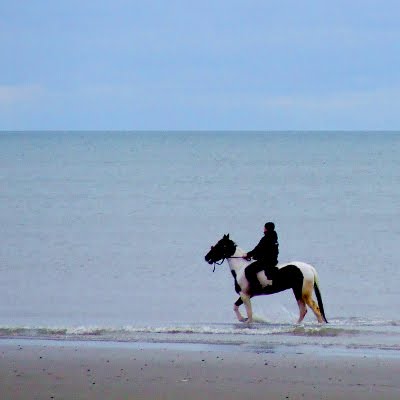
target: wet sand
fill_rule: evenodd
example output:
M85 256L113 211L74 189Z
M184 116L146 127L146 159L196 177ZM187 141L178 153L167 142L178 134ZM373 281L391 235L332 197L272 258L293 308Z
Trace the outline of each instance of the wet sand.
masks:
M184 400L211 399L321 399L400 399L400 357L388 355L385 351L375 354L336 354L332 351L326 352L316 348L297 352L261 352L219 347L211 347L203 350L190 345L176 346L166 344L152 345L107 344L63 342L15 340L0 340L0 398L8 400L31 399L95 399L99 400L126 399L145 400L165 399Z

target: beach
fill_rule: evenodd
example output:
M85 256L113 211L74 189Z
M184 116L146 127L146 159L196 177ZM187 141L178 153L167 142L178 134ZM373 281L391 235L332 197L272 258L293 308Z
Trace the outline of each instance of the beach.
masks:
M346 353L313 348L288 350L250 351L232 346L203 346L187 344L155 343L68 342L49 340L29 340L9 339L0 341L0 354L1 398L14 400L33 399L133 399L137 400L174 399L242 399L249 396L253 399L400 399L400 383L398 376L400 369L400 358L384 351L365 354L350 352Z

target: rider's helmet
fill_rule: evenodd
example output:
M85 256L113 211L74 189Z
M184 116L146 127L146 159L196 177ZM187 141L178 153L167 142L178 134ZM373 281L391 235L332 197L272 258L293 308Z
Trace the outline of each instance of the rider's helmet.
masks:
M268 231L273 231L275 230L275 226L273 222L268 222L264 225L265 227Z

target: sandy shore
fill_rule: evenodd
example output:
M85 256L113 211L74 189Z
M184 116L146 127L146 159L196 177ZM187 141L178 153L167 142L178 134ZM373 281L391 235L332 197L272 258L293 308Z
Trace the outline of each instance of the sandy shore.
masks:
M10 400L27 399L96 399L100 400L123 399L188 399L192 400L203 399L329 399L400 399L400 357L387 357L385 353L361 356L326 353L318 354L314 351L285 353L261 353L217 347L200 350L194 346L152 345L121 345L86 343L15 340L0 340L0 399Z

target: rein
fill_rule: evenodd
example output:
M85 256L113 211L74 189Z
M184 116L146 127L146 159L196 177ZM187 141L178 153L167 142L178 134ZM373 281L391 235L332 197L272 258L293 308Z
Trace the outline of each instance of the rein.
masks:
M225 260L228 259L237 258L235 259L244 258L240 256L230 256L232 257L227 257L221 258L223 259L219 262L214 262L213 265L214 265L213 272L215 272L216 266L217 264L218 266L222 265Z

